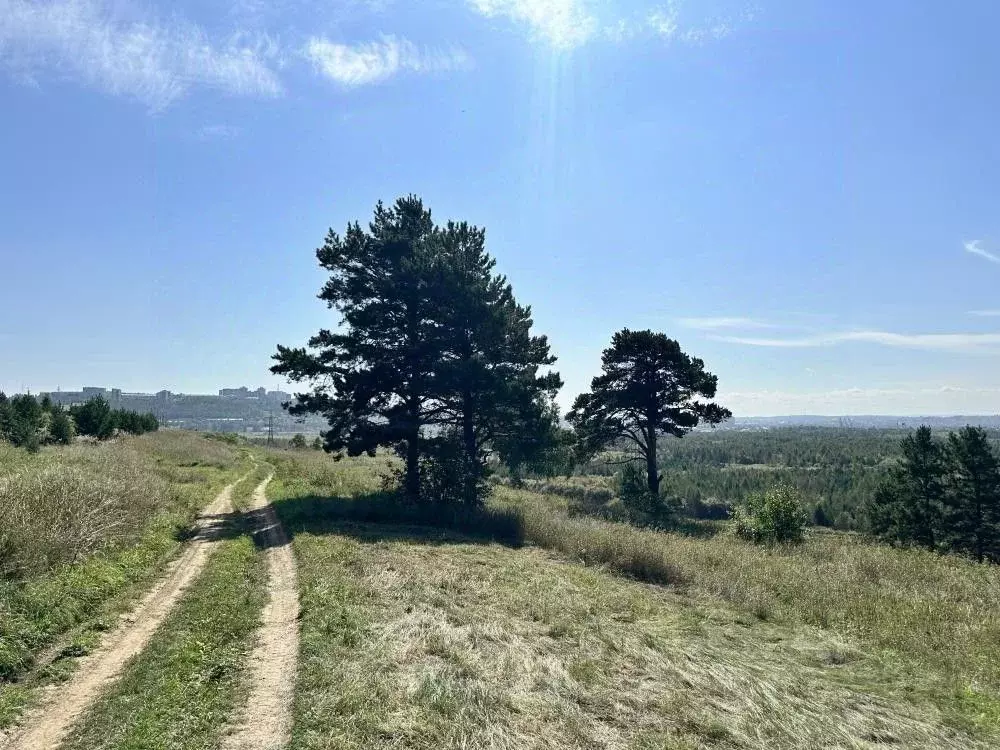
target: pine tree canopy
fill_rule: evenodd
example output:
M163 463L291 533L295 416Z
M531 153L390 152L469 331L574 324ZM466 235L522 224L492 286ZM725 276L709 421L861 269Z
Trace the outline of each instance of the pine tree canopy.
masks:
M656 468L656 448L659 435L682 436L701 423L718 424L733 416L729 410L713 402L698 399L714 399L717 387L717 377L705 370L704 362L683 352L678 342L661 333L625 329L614 334L610 347L602 355L602 374L593 379L590 392L578 396L568 417L577 432L581 456L593 455L610 445L621 442L634 449L647 464L647 479L650 492L658 493L659 477Z

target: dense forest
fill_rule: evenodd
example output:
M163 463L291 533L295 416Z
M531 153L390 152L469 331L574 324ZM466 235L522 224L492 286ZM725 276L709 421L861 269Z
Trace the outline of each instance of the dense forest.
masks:
M787 483L800 490L806 509L814 523L844 530L868 531L867 504L902 456L901 443L911 432L903 429L870 429L823 427L780 427L764 430L698 430L681 439L668 439L662 442L658 454L658 464L663 475L664 492L679 499L697 515L720 518L749 494L763 491L776 484ZM615 462L598 457L577 468L577 473L611 477L621 469ZM1000 430L986 432L994 447L1000 447Z

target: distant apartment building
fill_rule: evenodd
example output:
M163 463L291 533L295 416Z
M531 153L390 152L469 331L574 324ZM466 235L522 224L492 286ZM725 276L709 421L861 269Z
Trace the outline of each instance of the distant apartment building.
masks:
M245 398L249 397L250 393L248 388L244 386L239 388L224 388L219 390L217 394L221 397L234 398Z
M252 390L244 386L237 388L223 388L218 391L219 397L226 398L235 398L267 400L279 402L290 400L292 395L281 391L268 391L263 387Z

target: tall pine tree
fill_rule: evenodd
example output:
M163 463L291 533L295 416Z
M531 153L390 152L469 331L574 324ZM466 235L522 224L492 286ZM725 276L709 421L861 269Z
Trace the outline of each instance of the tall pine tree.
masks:
M544 369L555 362L545 336L532 335L531 308L518 304L506 277L495 273L496 262L485 249L485 230L463 223L450 223L436 234L441 248L438 298L442 304L442 357L438 368L437 393L441 406L440 419L461 442L463 458L462 495L465 502L476 502L480 496L487 449L502 450L515 437L529 446L550 429L545 409L562 384L558 374Z
M404 490L410 500L420 499L421 430L435 421L434 376L439 356L439 301L432 290L439 254L431 214L417 197L409 195L388 208L379 202L367 231L356 222L341 236L331 230L317 254L320 266L331 274L318 296L341 315L342 323L336 330L323 329L310 339L307 348L278 347L272 372L312 385L312 391L300 394L289 410L295 414L322 413L331 427L325 434L325 447L336 455L374 454L379 446L393 446L405 461Z
M984 429L968 426L955 433L950 433L947 445L948 470L944 507L945 543L949 549L968 553L981 562L988 557L996 560L1000 552L1000 466Z
M902 460L876 492L868 509L870 527L873 533L884 538L916 544L932 550L937 548L942 526L945 474L947 467L945 452L939 442L934 440L929 426L922 426L901 441Z

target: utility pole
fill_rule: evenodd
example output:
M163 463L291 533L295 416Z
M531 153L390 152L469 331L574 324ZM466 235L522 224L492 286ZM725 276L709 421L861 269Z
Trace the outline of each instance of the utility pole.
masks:
M273 413L269 413L268 427L267 446L274 446L273 427Z

